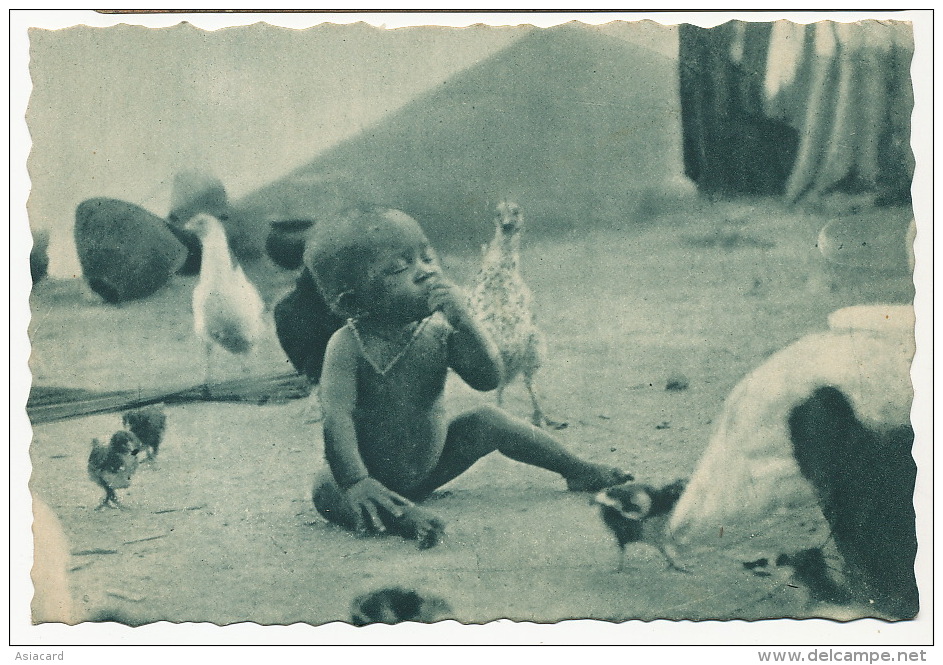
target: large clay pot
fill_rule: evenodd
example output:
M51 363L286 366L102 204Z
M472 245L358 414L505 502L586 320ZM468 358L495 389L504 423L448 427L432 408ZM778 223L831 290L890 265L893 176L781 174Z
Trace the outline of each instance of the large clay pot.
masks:
M332 312L323 297L308 269L304 268L299 275L295 288L274 306L274 318L278 340L288 358L299 374L306 376L312 382L319 381L327 344L334 332L344 325L345 320Z
M273 221L265 243L266 252L275 264L288 270L295 270L301 268L307 234L315 222L309 219L291 219Z
M228 197L223 183L214 175L197 170L184 170L174 176L171 198L171 207L167 222L172 232L187 249L187 258L179 273L186 275L194 275L200 272L202 248L199 238L192 232L184 229L183 225L197 213L208 213L220 219L225 225L229 214L229 206Z
M182 267L187 257L186 249L170 230L163 219L131 203L110 198L94 198L85 201L77 207L74 234L83 275L92 290L109 303L119 303L148 296L166 284L170 277Z

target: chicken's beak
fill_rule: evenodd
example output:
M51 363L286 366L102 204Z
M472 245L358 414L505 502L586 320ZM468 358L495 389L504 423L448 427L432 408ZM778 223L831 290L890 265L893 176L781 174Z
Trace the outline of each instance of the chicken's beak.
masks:
M186 221L182 228L197 235L200 235L206 231L206 221L203 214L201 213L192 216Z

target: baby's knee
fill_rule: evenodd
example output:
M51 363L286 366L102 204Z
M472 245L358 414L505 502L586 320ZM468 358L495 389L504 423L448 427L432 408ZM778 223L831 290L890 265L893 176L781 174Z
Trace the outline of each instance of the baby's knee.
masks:
M316 476L312 492L312 500L316 509L321 516L330 522L352 529L356 526L356 521L345 497L329 472L322 472Z
M507 420L508 416L504 411L492 405L482 404L458 416L453 422L461 426L485 428L493 427Z
M488 405L481 405L456 417L449 426L449 437L461 442L460 448L464 456L471 456L476 459L498 449L498 442L501 438L500 433L506 429L508 416L501 409Z
M531 429L530 424L513 416L500 408L491 405L483 404L457 417L456 422L462 423L461 427L473 432L476 437L491 440L509 432L517 432Z

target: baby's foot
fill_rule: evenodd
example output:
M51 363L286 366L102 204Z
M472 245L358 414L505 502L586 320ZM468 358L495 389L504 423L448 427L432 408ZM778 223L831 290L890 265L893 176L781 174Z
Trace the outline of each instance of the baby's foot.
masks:
M404 507L402 516L396 520L395 531L407 539L416 539L419 549L428 549L440 543L444 537L445 525L440 519L430 512L416 505Z
M576 474L566 478L568 490L576 492L593 492L634 480L634 476L616 467L601 464L587 463L585 467Z

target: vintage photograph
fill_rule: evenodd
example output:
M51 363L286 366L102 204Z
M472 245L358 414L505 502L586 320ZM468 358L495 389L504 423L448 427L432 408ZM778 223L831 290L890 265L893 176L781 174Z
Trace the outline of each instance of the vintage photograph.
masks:
M917 352L926 371L933 359L915 330L929 314L930 208L924 136L929 137L928 12L797 14L633 14L442 16L438 26L404 14L368 17L116 13L34 12L22 18L28 84L23 115L27 191L12 203L12 232L28 237L11 270L25 309L22 401L13 393L11 492L27 516L27 605L11 608L32 627L60 636L103 624L145 639L154 624L354 626L448 623L452 631L503 619L549 626L578 619L599 622L825 619L833 632L869 626L876 639L913 641L932 614L932 477L928 372L912 373Z

